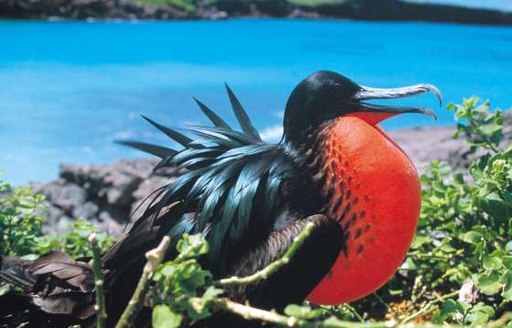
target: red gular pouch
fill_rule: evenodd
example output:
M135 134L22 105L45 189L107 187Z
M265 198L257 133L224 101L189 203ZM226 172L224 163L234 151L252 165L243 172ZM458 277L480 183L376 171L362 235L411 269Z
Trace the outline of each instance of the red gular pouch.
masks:
M351 302L374 292L388 281L402 263L415 233L420 213L421 195L419 176L411 160L393 140L377 124L385 119L396 115L396 113L383 113L362 112L345 115L336 119L322 132L326 134L324 162L336 164L329 167L327 180L335 179L337 187L327 214L338 220L343 229L345 245L331 270L308 296L308 300L316 304L330 305ZM341 198L341 206L333 206Z

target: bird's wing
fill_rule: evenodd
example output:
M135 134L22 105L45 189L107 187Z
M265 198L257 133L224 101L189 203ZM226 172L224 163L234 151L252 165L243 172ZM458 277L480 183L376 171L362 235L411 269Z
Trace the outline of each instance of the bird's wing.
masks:
M273 231L258 245L250 249L236 262L232 264L233 269L232 275L242 277L250 275L282 257L307 223L313 223L313 228L311 233L293 257L289 260L285 266L267 278L255 284L245 285L236 285L228 288L227 293L233 299L242 303L249 301L252 306L282 311L284 306L288 304L302 302L305 298L332 267L343 245L342 230L338 222L323 215L318 214L296 220L284 227Z
M33 261L25 260L16 257L0 256L0 278L14 285L24 289L24 295L5 295L0 298L0 304L4 304L0 313L0 326L19 319L16 315L26 310L28 314L25 319L31 322L37 322L38 318L45 321L58 320L53 322L55 328L62 323L68 325L79 323L92 317L95 313L93 296L94 282L92 271L89 264L73 260L63 252L52 251ZM56 314L60 316L51 317Z
M235 245L249 245L270 232L282 208L282 199L280 192L283 182L295 179L298 174L293 154L285 145L267 143L263 141L233 92L227 86L227 91L236 117L241 127L241 131L235 130L204 104L196 100L200 108L212 122L214 126L195 126L187 128L193 138L164 126L148 118L143 117L150 123L169 137L183 146L182 150L178 151L171 148L131 141L122 143L162 157L156 168L173 167L182 170L183 174L160 190L157 199L134 225L125 239L106 255L107 263L117 258L147 250L150 242L167 234L178 238L183 232L204 233L210 245L208 260L212 269L218 268L218 274L222 272L230 250Z

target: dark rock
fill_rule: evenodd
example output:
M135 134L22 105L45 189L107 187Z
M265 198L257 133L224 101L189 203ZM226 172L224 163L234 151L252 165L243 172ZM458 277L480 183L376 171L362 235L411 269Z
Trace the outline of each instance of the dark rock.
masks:
M45 184L36 184L32 187L36 193L41 193L45 195L47 200L51 203L54 211L59 211L67 215L71 216L74 208L78 207L85 203L87 198L86 191L79 186L71 182L71 183L63 179L57 179L59 180Z
M46 195L47 207L43 214L48 217L47 224L52 227L63 220L82 218L96 223L110 233L115 234L120 234L125 226L134 216L132 212L138 204L155 190L169 181L176 172L172 169L153 174L152 170L157 161L151 160L137 160L133 161L120 161L110 165L83 165L65 164L61 165L60 178L55 181L44 184L39 183L33 185L34 191Z
M81 218L87 220L91 220L95 218L97 216L99 208L97 204L93 202L89 201L79 206L76 206L73 210L71 215L75 218Z

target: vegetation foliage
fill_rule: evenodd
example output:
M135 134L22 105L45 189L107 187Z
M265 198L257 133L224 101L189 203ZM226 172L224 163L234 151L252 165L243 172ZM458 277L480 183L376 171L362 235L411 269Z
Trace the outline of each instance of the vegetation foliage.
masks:
M52 250L60 250L75 258L92 256L92 251L89 245L88 236L96 232L99 245L104 249L109 247L114 243L115 239L104 232L98 231L92 224L84 220L77 220L72 223L68 233L62 234L43 234L44 217L40 213L44 207L44 196L33 193L30 187L14 187L0 180L0 255L21 256L28 259L35 258ZM0 281L0 296L12 288Z
M153 327L180 327L208 317L219 311L228 311L245 318L253 318L284 326L291 325L306 327L338 327L443 326L452 325L498 327L512 327L509 313L512 309L512 145L504 137L504 114L500 111L491 111L488 102L482 102L477 98L464 99L462 105L449 105L448 110L453 111L458 125L454 138L463 138L469 147L465 156L472 159L467 169L454 172L447 164L434 161L421 177L423 188L422 212L416 236L407 258L393 279L376 293L354 303L333 307L320 307L309 304L289 305L282 314L252 308L248 305L238 304L224 297L224 290L228 285L253 283L268 276L269 272L245 279L228 279L214 280L209 272L201 267L197 259L209 251L208 243L199 235L186 235L177 243L178 257L155 268L146 275L147 283L139 301L153 308ZM42 232L43 217L37 215L37 208L41 206L42 197L31 193L28 188L13 188L4 183L0 185L0 254L38 255L56 247L74 256L91 256L91 251L87 239L94 230L91 225L77 220L70 233L62 237L44 236ZM98 245L104 249L112 243L112 238L97 232ZM278 264L271 270L278 270Z
M31 189L22 187L14 188L4 182L0 181L0 254L5 255L17 255L38 254L38 240L43 236L42 229L44 218L35 212L41 205L44 198L42 195L36 195L32 193Z
M198 6L203 5L210 5L215 4L222 1L218 0L131 0L138 3L164 4L168 4L187 12L192 12L196 10ZM291 4L302 6L316 6L323 5L340 4L344 4L348 0L285 0L282 2L287 2ZM224 0L224 2L250 2L247 0ZM264 2L269 0L258 0Z

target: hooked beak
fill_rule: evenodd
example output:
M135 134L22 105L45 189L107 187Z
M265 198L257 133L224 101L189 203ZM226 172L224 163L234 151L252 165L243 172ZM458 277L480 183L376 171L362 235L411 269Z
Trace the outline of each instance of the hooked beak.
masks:
M408 97L430 92L435 95L439 102L440 107L442 103L442 96L440 91L435 86L428 84L419 84L417 85L386 89L361 86L361 89L352 96L352 99L358 102L358 112L366 112L387 114L387 116L391 116L404 113L420 113L438 119L432 109L424 107L410 107L377 105L360 102L364 100L381 99L391 99Z

